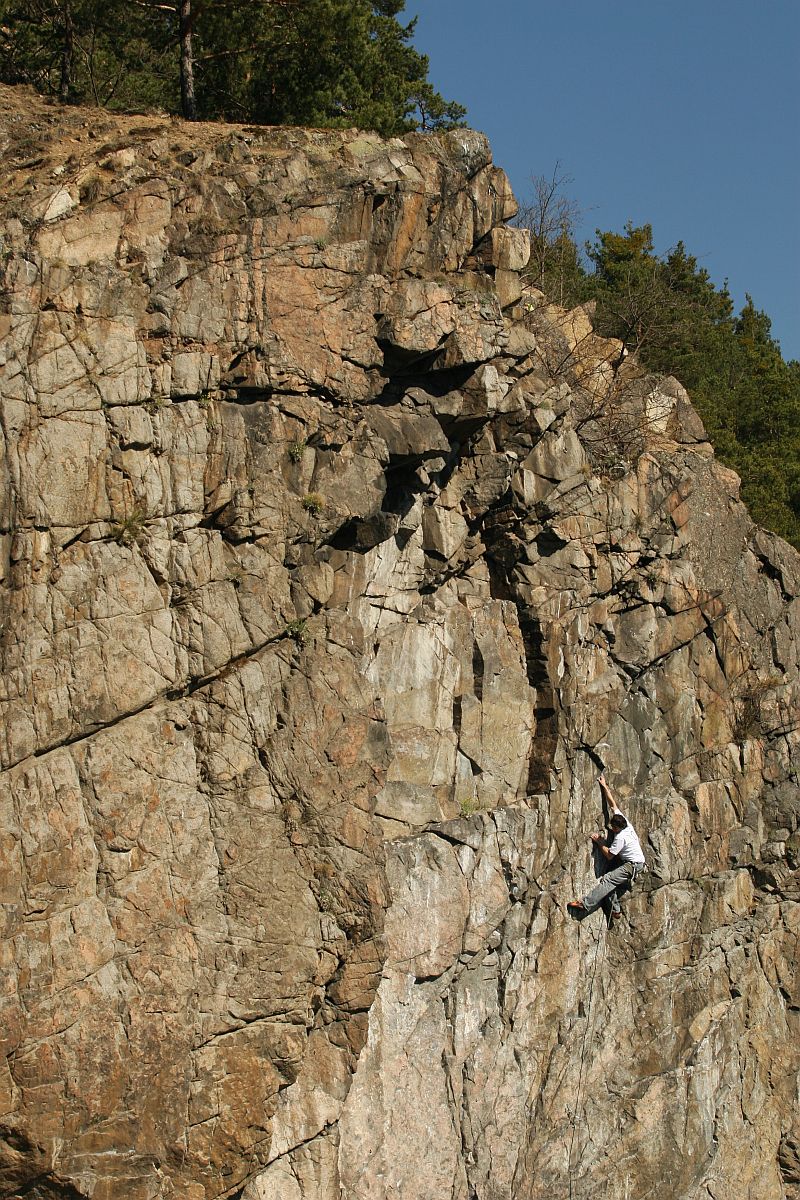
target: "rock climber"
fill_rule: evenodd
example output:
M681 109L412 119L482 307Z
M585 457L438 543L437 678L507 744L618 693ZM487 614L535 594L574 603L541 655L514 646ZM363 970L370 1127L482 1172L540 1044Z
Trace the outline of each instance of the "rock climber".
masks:
M620 893L630 887L645 868L645 860L637 833L617 805L602 773L598 781L607 801L610 812L609 825L613 838L609 845L605 845L606 835L599 833L591 834L591 841L609 866L595 887L581 899L571 901L567 907L574 916L581 917L595 911L608 896L610 902L612 919L621 917L621 910L619 900Z

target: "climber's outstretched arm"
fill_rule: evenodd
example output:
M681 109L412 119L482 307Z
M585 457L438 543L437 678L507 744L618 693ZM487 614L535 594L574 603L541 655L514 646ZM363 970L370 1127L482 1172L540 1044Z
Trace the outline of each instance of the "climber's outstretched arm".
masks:
M603 774L601 774L598 781L608 803L610 809L612 813L621 811L617 806L612 793L607 783Z

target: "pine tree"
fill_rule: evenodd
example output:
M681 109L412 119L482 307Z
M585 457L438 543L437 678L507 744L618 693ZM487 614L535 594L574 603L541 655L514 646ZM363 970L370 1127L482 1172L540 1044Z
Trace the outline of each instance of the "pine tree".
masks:
M756 309L750 297L736 318L726 284L719 290L681 243L665 256L655 254L650 225L635 228L629 223L622 234L600 232L588 255L595 268L585 287L597 300L596 322L599 332L622 339L637 352L648 369L676 375L688 389L720 457L742 476L742 494L756 520L800 547L800 366L783 360L766 314Z
M252 0L238 5L236 22L211 7L200 30L201 45L197 59L199 91L203 115L252 120L259 123L370 128L389 135L419 127L434 128L463 123L464 108L444 101L427 80L428 60L411 46L415 21L403 26L397 19L405 0Z
M177 26L174 7L168 3L153 9L149 3L93 0L0 0L0 80L7 83L27 83L63 102L86 103L121 109L166 106L176 93L178 74L174 50Z
M444 100L428 81L428 59L412 46L415 21L401 23L404 0L0 0L0 81L28 83L66 102L89 102L116 108L158 106L194 117L265 123L369 128L390 135L420 127L434 129L463 124L464 107Z
M735 469L742 477L742 494L755 520L800 547L800 363L785 362L771 332L769 318L748 299L737 317L726 283L719 288L681 242L664 256L655 253L652 226L627 224L621 233L597 230L595 241L586 247L589 271L583 266L574 236L575 207L562 197L557 169L552 178L534 179L534 196L521 211L521 223L531 226L534 251L528 271L530 281L558 303L568 306L590 300L595 302L594 326L600 334L620 339L636 353L644 369L677 376L687 388L721 460Z

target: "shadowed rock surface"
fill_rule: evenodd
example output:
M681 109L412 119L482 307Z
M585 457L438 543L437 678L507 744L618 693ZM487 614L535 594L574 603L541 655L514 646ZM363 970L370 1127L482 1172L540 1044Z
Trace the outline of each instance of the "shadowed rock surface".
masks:
M527 235L506 225L516 206L482 136L466 131L385 141L365 133L211 126L49 107L30 93L0 89L2 502L1 1000L0 1169L4 1195L34 1199L523 1200L603 1195L608 1200L797 1200L798 1168L800 559L790 547L754 526L679 383L644 375L577 310L566 314L523 285ZM650 868L612 932L600 917L573 924L563 906L594 878L587 834L600 822L600 764L642 837Z

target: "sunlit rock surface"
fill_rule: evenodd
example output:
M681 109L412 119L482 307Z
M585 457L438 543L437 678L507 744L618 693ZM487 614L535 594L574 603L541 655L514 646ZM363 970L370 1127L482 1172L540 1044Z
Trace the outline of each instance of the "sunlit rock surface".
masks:
M3 903L0 1118L2 1194L40 1199L531 1200L602 1195L608 1200L779 1200L800 1196L798 665L800 562L794 550L754 526L678 382L643 375L577 311L566 314L523 285L527 235L506 225L516 205L481 136L467 131L383 141L369 134L199 125L49 107L28 93L3 90L2 146L2 742L0 876ZM571 923L563 906L594 878L587 836L599 823L601 765L643 840L651 869L612 932L600 917Z

